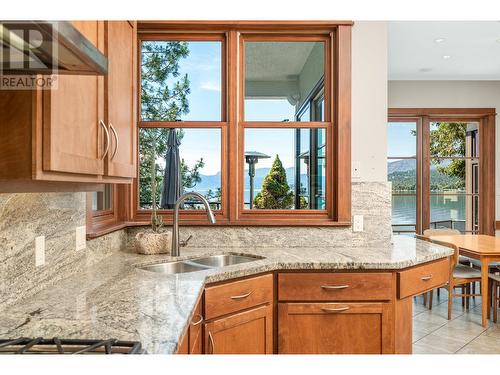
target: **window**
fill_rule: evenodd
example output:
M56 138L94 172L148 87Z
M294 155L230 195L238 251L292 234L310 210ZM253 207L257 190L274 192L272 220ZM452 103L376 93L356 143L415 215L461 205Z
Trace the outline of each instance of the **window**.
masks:
M324 64L325 56L325 42L323 37L318 41L268 41L257 38L249 38L244 43L244 82L245 90L244 121L296 121L298 110L310 97L316 90L316 85L322 85L325 72Z
M248 27L245 23L212 25L197 33L198 25L170 25L155 22L139 27L140 86L139 137L139 176L132 192L134 222L147 222L154 201L167 222L172 216L173 203L183 192L196 191L207 197L216 214L218 224L291 225L345 225L350 223L350 178L350 154L340 152L342 145L350 144L349 119L350 113L349 100L340 108L335 100L350 95L349 74L345 74L350 68L350 25L312 23L272 25L266 22ZM187 201L182 208L181 219L191 224L206 224L206 216L198 202ZM336 204L342 198L342 204Z
M388 181L392 183L392 223L394 231L400 233L415 232L417 228L417 128L418 120L406 119L402 119L399 121L394 120L389 122L387 129L388 157L387 165L388 175Z
M430 123L430 216L430 228L451 228L466 232L477 233L479 229L478 212L479 191L478 187L479 175L479 127L477 122L447 122L442 121Z
M251 128L244 131L245 148L244 205L246 209L325 209L326 174L325 155L325 129L285 129Z
M494 164L493 159L494 151L494 122L487 110L443 110L435 109L431 110L391 109L388 127L388 180L392 182L393 194L392 199L393 231L399 233L414 232L421 233L427 228L450 228L457 229L464 233L492 233L494 220ZM460 116L452 112L459 111Z
M195 191L204 195L211 204L212 209L221 210L221 130L216 128L141 128L139 132L140 175L139 180L139 205L141 209L152 209L152 193L151 189L152 171L151 151L155 142L158 153L155 156L156 187L157 207L164 209L172 209L178 195L174 186L180 177L180 190L184 192ZM202 207L201 202L186 200L183 205L182 209L198 209Z

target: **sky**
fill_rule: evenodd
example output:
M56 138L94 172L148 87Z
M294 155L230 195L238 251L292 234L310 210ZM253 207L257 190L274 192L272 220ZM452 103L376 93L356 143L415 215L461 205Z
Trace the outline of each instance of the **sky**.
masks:
M221 117L221 42L188 42L189 55L180 62L180 76L187 74L189 78L191 91L188 96L190 112L180 118L185 121L220 121ZM201 173L205 175L213 175L218 173L221 169L220 149L221 143L219 129L185 129L185 134L180 147L180 154L190 166L202 156L206 164ZM270 168L275 155L279 154L285 168L294 166L293 152L294 148L294 132L290 129L267 129L256 131L245 131L245 150L262 152L273 157L259 161L258 168ZM274 99L270 100L245 100L246 120L257 121L269 120L274 121L293 120L295 112L294 106L290 105L286 99ZM175 78L170 82L174 82Z
M390 157L401 157L416 156L416 136L411 133L411 131L416 129L415 122L389 122L387 133L388 155Z

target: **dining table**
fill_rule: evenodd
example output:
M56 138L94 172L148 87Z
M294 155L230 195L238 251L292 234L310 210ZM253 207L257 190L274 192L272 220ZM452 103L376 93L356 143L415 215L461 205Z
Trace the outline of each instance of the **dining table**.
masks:
M428 237L432 240L450 244L456 246L459 250L460 255L478 260L481 264L481 285L482 319L482 326L487 328L489 315L489 291L488 287L489 273L489 263L500 261L500 237L480 234L459 234L455 235L441 235Z

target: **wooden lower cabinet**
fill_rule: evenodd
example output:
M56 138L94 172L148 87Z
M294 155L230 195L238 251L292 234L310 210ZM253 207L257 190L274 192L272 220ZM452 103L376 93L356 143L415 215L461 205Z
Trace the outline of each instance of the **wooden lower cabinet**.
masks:
M278 303L278 353L283 354L374 354L393 353L391 318L391 303Z
M273 354L273 316L272 305L268 304L220 318L204 324L205 354Z

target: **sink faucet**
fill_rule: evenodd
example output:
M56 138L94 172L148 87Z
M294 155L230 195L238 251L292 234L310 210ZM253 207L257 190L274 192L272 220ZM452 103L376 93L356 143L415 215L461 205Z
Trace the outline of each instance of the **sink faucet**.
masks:
M196 198L202 202L205 207L207 214L208 219L211 224L215 224L216 220L214 215L206 198L202 195L196 192L187 192L179 197L175 204L174 211L172 237L171 256L180 256L180 247L186 245L187 241L181 243L179 240L179 209L181 204L188 198Z

